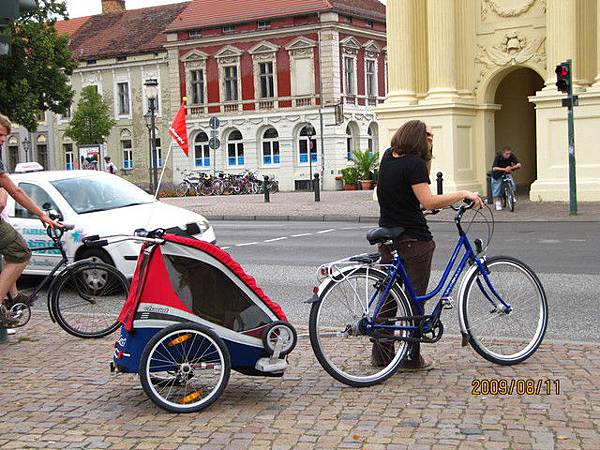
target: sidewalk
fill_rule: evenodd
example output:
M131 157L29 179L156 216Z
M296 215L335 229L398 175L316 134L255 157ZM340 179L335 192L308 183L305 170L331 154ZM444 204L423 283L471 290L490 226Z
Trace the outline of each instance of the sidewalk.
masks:
M373 201L373 191L321 191L321 202L314 202L314 193L292 192L271 194L271 203L265 203L263 195L252 195L193 197L162 199L167 203L193 210L212 220L289 220L377 222L379 214L378 202ZM569 216L569 204L561 202L532 202L521 196L513 214L505 210L497 212L493 210L494 218L497 222L558 221L600 221L600 202L580 203L578 214L574 216ZM442 211L439 215L427 217L431 221L452 221L454 216L453 211Z
M109 367L115 336L100 340L79 340L64 333L41 312L36 311L32 322L5 343L0 343L0 364L2 376L0 395L0 448L154 448L175 449L219 448L236 449L261 448L286 449L332 448L381 449L521 448L554 449L600 448L600 393L597 375L600 371L600 348L597 344L546 342L528 362L510 367L494 365L482 359L469 347L461 348L458 338L445 337L436 345L426 345L423 351L435 358L436 368L428 373L399 373L382 385L361 389L350 388L335 382L318 364L306 338L301 338L298 348L290 356L290 368L282 379L253 378L233 373L223 396L208 410L197 414L173 415L155 407L141 389L136 376L109 374ZM560 391L535 395L472 395L473 380L506 379L559 380Z

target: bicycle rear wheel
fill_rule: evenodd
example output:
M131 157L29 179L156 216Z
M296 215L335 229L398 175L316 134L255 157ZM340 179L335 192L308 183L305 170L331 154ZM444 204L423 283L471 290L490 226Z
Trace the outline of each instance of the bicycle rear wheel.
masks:
M185 182L182 182L177 185L175 192L178 197L182 197L187 196L189 189L189 184Z
M377 302L368 307L369 300L374 294L378 285L387 278L384 273L374 269L360 268L344 278L331 279L319 296L319 301L312 305L309 322L309 331L312 348L320 364L332 377L345 384L356 387L370 386L382 382L394 374L407 354L408 342L392 339L396 337L409 337L409 331L392 330L379 333L378 337L368 336L361 332L359 326L361 319L372 316ZM412 322L396 320L397 317L412 316L412 309L406 296L398 286L393 286L377 319L378 323L400 326L410 326Z
M51 288L49 295L51 312L59 325L68 333L79 338L102 338L116 331L120 327L117 319L129 292L129 284L124 275L113 266L99 262L83 261L71 267L65 276L60 278Z
M533 355L543 340L548 320L548 309L546 296L542 285L535 273L521 261L508 257L494 257L488 259L487 264L489 272L488 276L495 291L512 309L504 312L502 305L491 291L480 271L473 272L466 282L460 313L469 334L469 342L476 352L486 359L497 364L508 365L520 363Z

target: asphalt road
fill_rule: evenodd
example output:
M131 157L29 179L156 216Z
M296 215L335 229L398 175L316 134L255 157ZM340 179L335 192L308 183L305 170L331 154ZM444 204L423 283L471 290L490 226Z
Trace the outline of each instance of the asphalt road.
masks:
M214 221L214 225L219 243L251 274L270 297L281 304L292 322L299 325L307 325L310 306L303 303L311 294L312 287L316 284L316 269L321 263L372 250L365 238L366 231L373 225L352 223L332 222L229 222ZM597 341L598 293L600 289L600 240L597 239L600 223L539 223L510 223L496 224L493 239L488 251L489 255L506 255L519 258L535 270L544 285L550 305L547 339ZM438 279L456 242L456 229L452 223L433 223L431 227L437 246L433 266L432 287ZM455 311L445 311L443 318L447 333L458 334ZM485 224L474 224L469 235L487 237Z

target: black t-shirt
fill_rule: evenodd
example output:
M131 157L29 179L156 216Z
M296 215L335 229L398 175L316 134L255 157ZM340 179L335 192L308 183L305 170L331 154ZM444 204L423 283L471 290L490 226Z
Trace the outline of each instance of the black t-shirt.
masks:
M504 158L502 154L497 154L491 167L498 167L505 168L519 163L519 161L514 154L511 153L510 157L507 159ZM499 179L506 172L498 171L493 171L493 179Z
M380 210L379 227L393 227L400 226L405 228L408 236L419 240L428 241L432 239L426 220L421 210L421 206L412 189L413 184L430 183L427 167L425 161L415 155L408 155L397 158L392 155L390 148L384 154L380 164L379 178L377 185L377 193Z

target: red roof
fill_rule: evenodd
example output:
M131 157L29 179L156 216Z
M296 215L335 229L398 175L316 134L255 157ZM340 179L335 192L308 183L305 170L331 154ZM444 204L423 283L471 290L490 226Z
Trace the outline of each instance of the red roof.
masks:
M86 16L84 17L75 18L66 20L58 21L54 24L59 34L67 34L70 36L74 34L91 16Z
M377 0L193 0L177 18L166 30L167 32L224 25L277 17L311 14L333 10L380 20L385 20L385 6Z
M71 46L76 58L82 60L87 59L106 58L127 55L148 53L161 50L166 42L165 28L185 9L188 3L181 3L102 14L89 17L71 36Z

